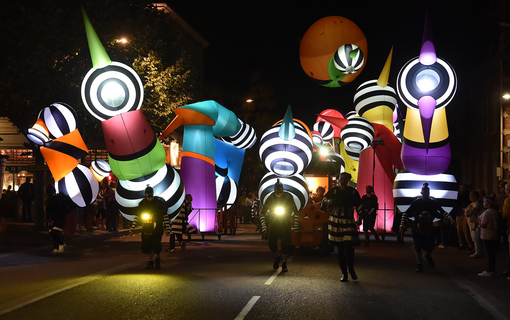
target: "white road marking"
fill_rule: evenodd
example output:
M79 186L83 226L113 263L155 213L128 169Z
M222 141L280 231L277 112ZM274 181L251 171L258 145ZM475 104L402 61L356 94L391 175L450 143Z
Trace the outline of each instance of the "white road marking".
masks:
M146 258L139 260L118 266L102 271L92 275L82 277L75 280L67 282L63 284L51 287L41 291L33 293L4 304L0 306L0 315L2 315L38 301L45 298L81 285L98 279L108 275L117 273L140 265L145 262Z
M252 308L256 302L257 302L260 297L261 296L253 296L247 304L238 315L234 320L243 320L248 313Z
M280 266L275 272L265 283L265 285L271 285L271 284L281 272L282 270L282 268ZM291 262L293 257L292 255L287 261L287 262Z

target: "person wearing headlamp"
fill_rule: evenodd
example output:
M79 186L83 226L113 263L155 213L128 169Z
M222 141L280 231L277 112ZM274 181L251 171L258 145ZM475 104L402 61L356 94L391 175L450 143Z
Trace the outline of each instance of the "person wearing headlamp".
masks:
M149 260L145 269L160 269L161 263L160 254L162 250L162 246L161 242L164 231L163 227L165 227L168 236L170 228L169 218L167 214L167 207L164 199L154 195L154 191L152 187L148 186L145 190L145 197L139 204L129 234L133 235L134 228L138 225L142 224L142 234L141 232L142 242L141 251L148 255Z
M287 261L290 253L291 237L292 230L297 233L299 224L299 217L298 210L291 194L283 190L283 185L278 179L274 187L274 191L266 200L261 209L260 220L263 237L268 239L268 246L275 256L273 268L278 270L280 262L282 262L282 272L288 272ZM278 240L280 240L281 246L281 255L278 250ZM292 218L294 218L294 226L292 223Z

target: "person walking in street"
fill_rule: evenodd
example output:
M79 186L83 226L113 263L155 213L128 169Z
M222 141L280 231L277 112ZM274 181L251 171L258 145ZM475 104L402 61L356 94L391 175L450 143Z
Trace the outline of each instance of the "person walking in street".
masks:
M170 232L169 225L170 227L169 220L167 213L167 207L164 199L154 195L154 191L152 187L148 186L145 190L145 197L139 204L130 230L129 235L133 235L136 224L142 224L142 232L141 236L142 240L141 249L142 253L147 254L149 260L145 269L160 269L161 265L161 261L160 254L162 250L161 240L164 233L164 225L168 234Z
M273 192L262 205L260 217L261 227L263 238L268 238L268 245L275 258L273 265L273 269L278 269L281 261L282 263L282 272L288 272L287 261L290 254L291 239L292 231L297 232L299 225L299 215L298 210L291 194L285 191L282 183L277 179ZM280 239L281 255L278 250L278 240ZM294 223L291 222L293 218Z
M66 247L65 238L63 231L67 216L74 210L76 206L69 196L62 193L59 193L55 195L48 198L46 207L47 213L51 218L51 229L49 230L51 238L53 243L54 249L52 252L54 255L63 253ZM55 194L54 186L48 186L48 189L54 188L46 192Z
M192 201L193 199L191 194L186 194L182 205L179 213L171 223L170 221L170 234L169 232L170 239L170 243L169 248L166 250L170 252L175 252L175 247L176 237L179 242L182 250L186 250L186 244L183 237L184 234L194 232L196 229L190 226L188 222L188 218L193 209L192 208Z
M19 187L18 194L19 197L22 201L22 212L23 222L32 222L32 217L31 213L32 209L32 202L35 196L35 186L31 182L31 177L26 177L26 181Z
M360 214L362 206L360 195L357 190L347 185L351 179L351 175L346 172L342 172L339 177L339 186L333 187L325 194L323 202L327 208L332 209L329 219L328 230L328 238L330 245L337 246L338 261L342 273L341 282L348 282L348 275L350 274L352 280L357 280L358 277L354 269L354 245L353 240L358 238L358 232L354 217L354 209Z
M436 200L430 197L430 188L428 187L429 183L424 183L421 192L422 196L417 198L412 202L407 211L403 213L400 226L400 232L403 233L408 219L414 221L412 232L417 266L416 271L419 272L423 272L422 255L422 250L426 252L425 257L431 267L435 266L435 263L431 255L434 248L434 244L436 236L433 225L433 222L440 221L445 217L449 220L451 224L455 225L455 221L452 216L443 209Z
M366 188L366 194L361 198L362 206L361 212L358 218L357 224L360 225L362 224L365 238L365 246L369 247L369 230L374 236L377 242L380 240L377 232L374 227L376 221L378 206L378 197L374 194L374 190L372 186L368 185Z
M496 253L495 253L498 243L498 216L497 203L496 199L488 196L483 198L483 206L485 210L479 217L479 224L481 228L480 233L480 237L483 241L486 257L486 269L477 275L487 277L494 276L496 263Z

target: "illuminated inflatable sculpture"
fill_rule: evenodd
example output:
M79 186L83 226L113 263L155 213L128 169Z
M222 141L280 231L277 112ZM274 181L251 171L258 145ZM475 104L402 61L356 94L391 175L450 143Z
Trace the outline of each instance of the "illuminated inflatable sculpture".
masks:
M366 64L367 56L367 42L363 33L355 23L348 19L338 16L329 16L316 21L306 32L301 40L300 49L300 60L302 68L308 76L321 85L328 87L339 87L351 82L360 74Z
M170 166L165 164L165 151L140 109L143 99L143 86L141 80L135 71L128 66L118 62L112 62L101 43L85 12L82 7L83 16L93 67L85 76L81 87L82 99L87 110L102 123L106 147L109 155L109 162L112 172L120 179L116 191L116 199L119 209L125 218L133 221L135 208L144 197L144 191L148 184L154 188L154 195L164 198L168 208L167 212L171 220L176 216L184 199L184 186L177 172Z
M184 126L184 134L183 149L181 161L181 177L188 191L192 195L194 200L193 204L195 208L200 208L200 214L194 214L190 221L191 225L199 227L200 231L214 231L216 220L216 214L217 202L222 201L229 203L235 196L236 189L233 183L237 184L244 155L244 148L249 148L255 143L256 137L252 128L244 123L231 111L214 101L210 100L182 106L174 110L176 116L160 137L160 140L180 126ZM238 152L229 152L225 144L238 148ZM214 138L223 137L228 143ZM218 167L215 160L218 155Z
M313 152L312 136L307 126L299 120L293 119L290 104L284 118L263 134L260 140L259 156L263 164L270 172L263 177L259 185L259 195L263 205L270 194L274 192L274 185L278 177L284 186L284 190L292 194L296 207L300 210L305 207L308 201L308 186L306 180L302 174L311 161Z
M74 203L79 207L84 207L92 202L96 199L99 189L99 181L109 174L110 170L108 164L101 160L94 161L90 169L83 165L79 164L79 160L88 154L88 150L77 128L77 118L74 109L64 103L54 103L40 111L37 122L33 127L28 129L27 137L36 144L40 146L40 150L54 178L56 190L69 196Z

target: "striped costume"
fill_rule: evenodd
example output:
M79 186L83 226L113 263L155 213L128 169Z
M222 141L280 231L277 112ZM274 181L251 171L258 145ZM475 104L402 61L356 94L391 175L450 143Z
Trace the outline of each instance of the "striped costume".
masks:
M327 192L323 201L329 201L329 207L333 208L329 218L328 229L328 238L331 245L336 245L341 242L352 240L352 236L357 230L354 217L354 207L357 211L361 210L362 205L360 196L357 190L347 185L343 191L340 187L334 187Z

